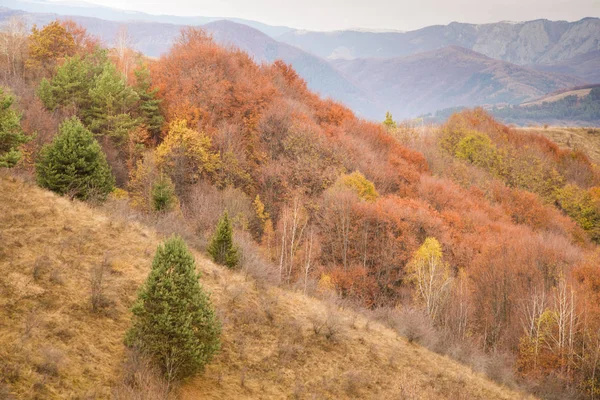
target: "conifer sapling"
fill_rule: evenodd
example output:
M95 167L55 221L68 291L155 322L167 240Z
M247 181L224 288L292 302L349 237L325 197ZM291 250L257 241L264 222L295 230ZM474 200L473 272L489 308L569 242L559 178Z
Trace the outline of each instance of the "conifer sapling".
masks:
M219 220L210 244L208 248L208 252L216 263L227 266L230 268L234 268L238 265L239 259L238 249L233 242L233 229L226 210Z
M136 347L153 360L161 369L168 381L180 380L191 376L201 371L219 349L221 327L209 298L200 284L194 258L183 240L177 236L173 236L157 249L150 274L139 292L137 300L132 309L133 315L133 325L126 335L126 344Z

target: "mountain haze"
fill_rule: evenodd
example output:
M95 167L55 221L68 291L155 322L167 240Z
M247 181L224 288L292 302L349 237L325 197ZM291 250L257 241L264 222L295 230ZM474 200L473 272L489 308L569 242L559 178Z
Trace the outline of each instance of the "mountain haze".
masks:
M596 50L554 63L548 64L538 64L532 65L532 68L542 71L568 74L582 78L588 82L600 83L600 50Z

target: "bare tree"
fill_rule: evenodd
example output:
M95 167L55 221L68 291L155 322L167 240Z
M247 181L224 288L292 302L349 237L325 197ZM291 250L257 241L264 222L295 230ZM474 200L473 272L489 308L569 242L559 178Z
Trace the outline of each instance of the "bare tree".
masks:
M121 25L115 37L114 46L117 58L117 63L125 77L128 77L131 68L134 62L133 57L133 53L132 49L133 45L133 40L128 31L127 27L125 25Z
M11 17L0 32L0 53L3 59L3 63L6 67L5 72L5 77L12 77L16 76L22 72L26 49L27 37L27 32L26 25L23 19L19 17Z
M524 301L522 309L522 324L525 335L533 341L534 349L534 369L537 368L538 359L544 337L542 330L542 315L546 309L546 292L542 289L535 288L529 299Z
M305 295L307 291L307 286L308 278L312 265L313 242L314 238L314 230L312 226L310 228L309 238L305 242L305 254L304 277L304 289L303 291Z

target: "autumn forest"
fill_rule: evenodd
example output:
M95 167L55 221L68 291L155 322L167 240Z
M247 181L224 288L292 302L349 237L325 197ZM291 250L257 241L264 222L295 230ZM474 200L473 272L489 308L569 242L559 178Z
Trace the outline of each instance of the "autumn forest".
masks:
M13 174L75 201L84 201L95 207L127 209L158 229L180 234L191 247L210 254L212 234L224 214L232 227L234 255L222 262L236 270L259 264L250 273L269 283L314 296L327 291L366 313L408 315L421 321L404 335L426 346L431 334L444 343L490 357L513 377L510 384L545 398L598 398L600 391L600 169L581 151L562 148L532 129L528 134L498 122L481 108L458 111L440 125L416 126L395 121L390 113L378 123L361 119L345 106L311 92L302 78L285 62L257 64L244 51L219 46L201 29L186 28L168 53L153 60L129 48L125 29L114 44L103 44L69 19L28 30L16 19L0 33L0 164ZM87 163L67 165L71 146L88 149ZM464 350L453 357L470 364ZM98 166L83 179L81 171ZM508 385L502 376L490 377Z

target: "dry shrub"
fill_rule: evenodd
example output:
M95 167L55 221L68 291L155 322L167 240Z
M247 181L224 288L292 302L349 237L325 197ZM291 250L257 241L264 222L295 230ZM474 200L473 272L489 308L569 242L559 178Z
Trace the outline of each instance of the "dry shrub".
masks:
M315 335L321 335L331 342L337 342L343 334L344 328L340 315L332 310L328 310L326 314L324 315L320 313L313 315L310 319L313 331Z
M50 275L49 279L51 283L58 285L63 285L64 283L64 279L61 270L58 268L53 268L50 274Z
M487 363L485 372L488 377L492 380L508 387L515 388L518 386L516 380L514 372L514 361L507 353L494 352L487 354Z
M40 361L36 363L35 367L38 372L45 375L54 377L59 376L61 370L65 363L65 355L63 351L57 348L49 346L45 346L40 351Z
M130 350L124 363L121 381L113 388L112 393L113 399L118 400L165 400L173 397L170 393L171 389L156 367L145 357L139 352L135 350Z
M302 382L298 381L296 381L292 395L293 399L301 399L305 397L306 393L306 387Z
M277 308L279 300L278 296L276 294L270 295L265 294L259 297L259 306L263 311L268 322L272 324L275 322L275 318L277 314Z
M436 328L432 322L421 310L414 308L393 309L389 308L381 308L371 312L371 317L396 331L411 343L413 342L439 354L443 354L470 367L475 371L486 374L489 378L503 385L513 388L518 388L514 374L514 360L506 354L494 352L487 354L477 348L477 344L466 338L459 338L451 332Z
M39 281L45 273L51 270L52 263L50 259L47 255L38 257L35 261L32 272L33 277L35 281Z
M106 275L109 269L110 263L106 255L103 262L92 267L90 271L90 289L91 293L90 300L93 312L97 313L108 306L111 303L105 294L106 282Z
M123 188L127 186L129 178L129 173L124 154L117 147L114 143L107 138L101 141L102 149L106 157L107 162L115 179L117 187Z
M174 211L157 214L149 217L149 220L144 224L152 227L161 234L166 237L176 234L182 237L189 246L200 250L204 250L206 246L206 242L202 238L197 236L190 227L188 222L179 211L175 210Z
M547 400L578 400L582 399L581 393L578 393L575 387L569 385L564 376L562 376L558 373L552 373L534 382L531 382L527 390L540 398ZM595 395L587 398L595 399Z
M21 365L17 363L4 362L0 364L0 388L2 388L2 382L9 384L17 382L21 376ZM2 392L0 389L0 395ZM0 398L4 398L0 396Z
M305 347L301 344L292 342L286 339L280 338L277 349L279 359L282 364L286 365L296 360L299 356L305 352Z
M275 266L263 256L260 248L252 238L248 232L242 232L236 231L234 237L235 244L238 246L240 258L239 263L240 268L247 276L251 276L259 286L270 285L278 285L280 282L280 276Z
M281 328L280 337L284 337L289 343L298 344L304 343L304 337L302 325L294 318L290 316L290 318L277 325Z
M177 234L183 238L188 245L199 250L203 250L206 246L206 240L197 236L190 227L187 221L179 210L175 210L168 212L146 214L133 208L128 199L116 198L110 197L104 202L96 206L111 217L111 219L117 221L116 229L124 229L127 223L137 222L148 227L153 229L164 236L169 236L173 234Z
M389 327L395 330L401 335L407 338L410 343L414 342L430 349L434 349L440 341L439 335L430 319L422 311L415 308L392 309L387 307L375 310L372 314L374 318Z
M181 197L183 215L192 228L195 233L201 236L209 236L213 231L220 216L227 210L233 225L238 230L245 230L248 228L250 221L255 215L251 200L244 192L239 189L229 187L223 190L219 190L214 186L207 182L199 182L189 188L185 195Z
M23 338L27 338L31 337L34 331L41 326L43 321L40 315L39 311L34 309L29 312L26 317L24 323Z
M360 396L360 389L368 385L369 380L367 376L363 371L357 370L350 370L345 372L343 378L343 382L345 393L350 397L356 398Z
M248 289L244 283L233 283L225 287L226 296L227 294L228 304L232 307L238 305L247 293Z

